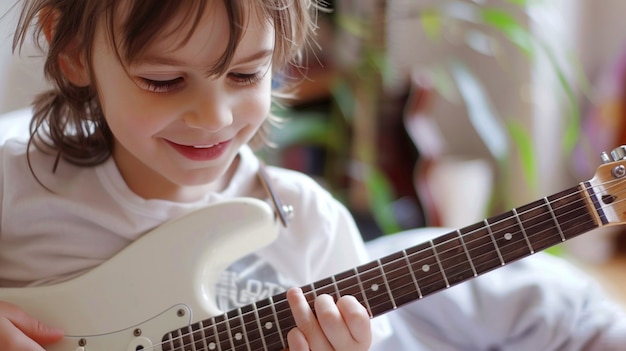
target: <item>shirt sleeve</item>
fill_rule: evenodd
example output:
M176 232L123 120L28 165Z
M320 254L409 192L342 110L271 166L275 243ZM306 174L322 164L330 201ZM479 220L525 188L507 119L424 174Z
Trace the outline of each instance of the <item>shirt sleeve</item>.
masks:
M521 260L408 305L388 315L395 334L380 350L393 349L430 350L481 350L494 349L512 351L539 350L621 350L626 343L626 316L621 306L609 298L592 278L565 260L543 253L538 253ZM416 243L442 233L438 231L430 232L425 236L421 233L402 233L368 244L374 255L382 254L397 249L412 242Z

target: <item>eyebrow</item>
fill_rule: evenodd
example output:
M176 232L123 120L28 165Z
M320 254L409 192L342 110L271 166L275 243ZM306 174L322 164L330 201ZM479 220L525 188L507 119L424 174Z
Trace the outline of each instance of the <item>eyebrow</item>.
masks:
M146 56L141 59L142 63L146 64L161 65L180 66L184 66L185 64L177 59L169 57L159 56ZM273 49L264 49L245 57L244 57L232 62L235 64L239 64L256 61L273 55Z

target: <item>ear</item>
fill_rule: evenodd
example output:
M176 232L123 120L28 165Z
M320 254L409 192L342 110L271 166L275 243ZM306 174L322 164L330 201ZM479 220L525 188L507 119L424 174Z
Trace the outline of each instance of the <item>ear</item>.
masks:
M60 69L66 79L75 85L81 87L88 86L91 80L87 68L84 57L80 51L76 39L72 39L59 53L57 58ZM51 44L57 27L58 19L59 15L57 10L49 8L43 8L39 14L39 21L45 37L49 45Z

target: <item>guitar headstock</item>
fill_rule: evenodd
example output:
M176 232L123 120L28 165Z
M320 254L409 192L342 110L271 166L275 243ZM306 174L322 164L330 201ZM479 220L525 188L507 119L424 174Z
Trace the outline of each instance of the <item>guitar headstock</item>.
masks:
M604 152L601 155L603 165L599 166L594 176L589 182L597 200L605 214L609 224L622 224L626 223L626 146L623 145L614 149L610 153Z

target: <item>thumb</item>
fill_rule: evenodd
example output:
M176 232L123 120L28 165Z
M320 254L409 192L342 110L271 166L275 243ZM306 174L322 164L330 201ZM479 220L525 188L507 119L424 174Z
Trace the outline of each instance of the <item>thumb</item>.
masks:
M39 344L44 345L59 341L64 336L64 332L60 329L49 326L42 323L36 319L30 316L14 305L6 303L2 303L1 309L5 317L17 328L28 337Z

